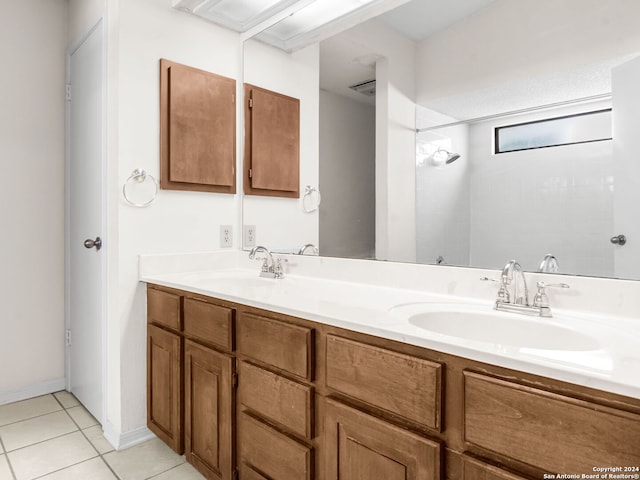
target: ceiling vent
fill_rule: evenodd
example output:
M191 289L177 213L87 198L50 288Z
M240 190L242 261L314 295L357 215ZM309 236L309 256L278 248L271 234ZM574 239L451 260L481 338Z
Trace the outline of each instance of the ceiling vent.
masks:
M349 86L349 88L366 96L370 97L375 96L376 90L376 80L374 79L363 82Z

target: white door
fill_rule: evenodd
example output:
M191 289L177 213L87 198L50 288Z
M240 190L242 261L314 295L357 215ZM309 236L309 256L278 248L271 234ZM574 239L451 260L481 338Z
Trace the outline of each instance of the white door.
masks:
M607 235L614 238L624 234L626 242L622 245L619 241L610 245L614 249L615 269L615 277L633 279L640 279L640 223L638 219L638 207L640 203L640 162L638 158L640 147L640 137L637 132L640 121L640 97L638 93L640 86L640 56L617 67L612 70L613 140L614 170L614 230ZM610 241L606 237L602 241Z
M69 152L67 198L67 316L68 320L67 357L67 387L90 412L102 423L103 417L103 375L104 257L107 244L104 238L103 178L104 140L103 29L101 20L87 37L75 48L69 51L68 72L69 93L68 100L68 140Z

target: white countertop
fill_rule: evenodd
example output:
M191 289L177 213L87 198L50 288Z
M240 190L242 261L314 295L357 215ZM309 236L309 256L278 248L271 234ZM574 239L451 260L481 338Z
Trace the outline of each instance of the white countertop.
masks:
M640 331L638 318L618 315L590 314L563 309L553 309L554 319L526 317L526 322L547 322L593 339L593 348L577 350L556 340L557 347L553 349L526 348L485 341L476 341L432 332L414 325L398 314L406 305L449 304L497 316L506 314L492 310L493 296L483 300L407 288L399 288L288 273L283 280L259 278L259 265L251 263L252 268L227 262L218 263L216 268L193 271L181 271L175 266L168 269L141 268L141 281L188 291L402 342L503 367L527 372L640 399Z

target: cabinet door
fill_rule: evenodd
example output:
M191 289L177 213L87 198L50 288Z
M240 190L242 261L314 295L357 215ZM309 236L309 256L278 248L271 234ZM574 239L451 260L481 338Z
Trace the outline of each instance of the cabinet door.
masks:
M160 158L161 167L160 178L161 189L192 190L227 193L235 193L235 109L235 80L163 59L160 60L161 75L160 80Z
M177 453L183 454L181 382L181 337L152 325L148 325L147 354L147 422L149 429L153 432Z
M384 479L389 480L440 480L440 445L436 442L412 433L364 413L331 400L327 400L325 419L325 468L327 480L337 480L341 479L358 480Z
M192 464L208 479L231 480L234 468L233 443L234 394L232 377L234 372L233 358L197 344L186 339L185 349L185 454L188 461Z
M513 474L494 466L465 455L466 456L462 456L463 480L526 480L525 477Z
M246 194L263 195L299 198L299 190L300 100L245 83L245 176L244 189Z

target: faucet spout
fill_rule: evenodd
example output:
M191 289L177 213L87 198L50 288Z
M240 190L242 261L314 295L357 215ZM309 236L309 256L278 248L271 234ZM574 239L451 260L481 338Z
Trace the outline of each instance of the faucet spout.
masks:
M298 250L298 255L304 255L307 249L311 249L313 255L319 255L319 249L314 244L310 243L309 243L300 248L299 252Z
M279 279L283 277L282 259L278 257L276 262L271 251L267 248L263 246L256 246L249 252L249 258L252 259L256 258L263 259L255 256L259 252L264 252L266 255L263 260L260 275L262 277Z
M501 286L508 290L508 285L513 284L512 303L519 305L528 305L528 289L522 268L520 264L514 260L510 260L505 266L502 271L501 278ZM520 285L522 285L522 294L520 290Z
M253 247L249 254L249 259L254 259L257 252L263 252L268 256L264 259L266 264L268 261L268 265L273 265L274 261L273 260L273 256L269 249L263 246L257 246Z

